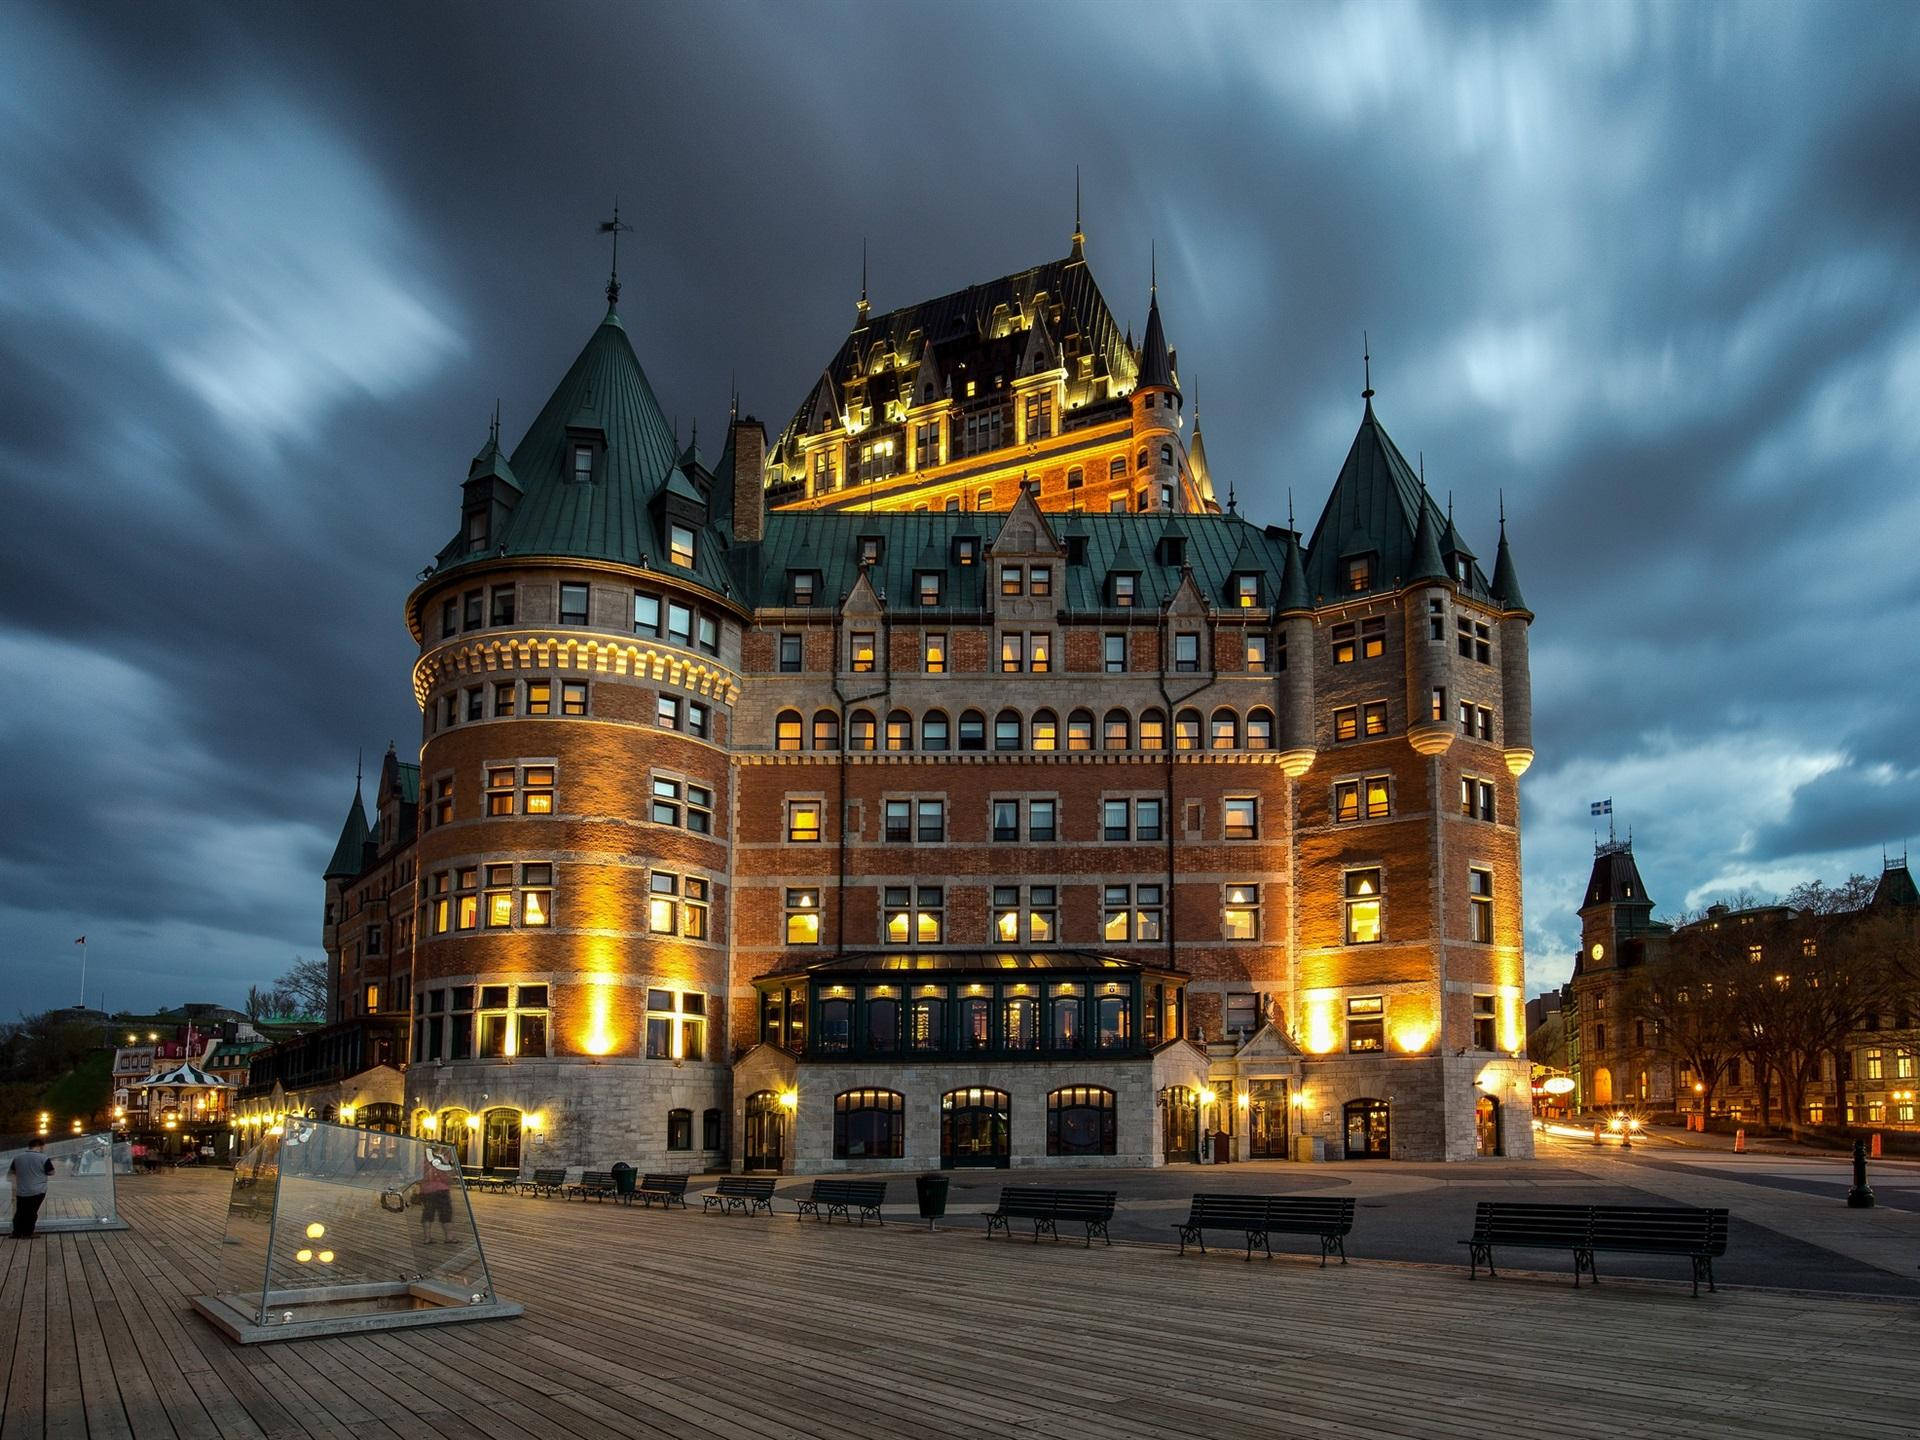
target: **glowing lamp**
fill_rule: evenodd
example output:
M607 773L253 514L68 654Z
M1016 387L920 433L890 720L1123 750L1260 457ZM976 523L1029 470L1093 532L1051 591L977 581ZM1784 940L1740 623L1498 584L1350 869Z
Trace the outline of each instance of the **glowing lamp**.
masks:
M1237 1093L1236 1100L1237 1107L1243 1110L1247 1110L1250 1106L1250 1093L1243 1090Z
M798 1100L797 1091L789 1089L781 1092L778 1098L781 1107L790 1112L796 1111Z
M310 1239L319 1239L325 1235L325 1225L319 1222L311 1222L306 1228L305 1235Z
M350 1104L340 1106L339 1113L342 1124L352 1125L356 1112L356 1107Z
M332 1264L335 1259L335 1252L331 1250L320 1250L317 1257L322 1264Z
M1202 1086L1197 1093L1202 1104L1213 1104L1218 1097L1215 1090L1208 1086Z
M1432 1036L1432 1029L1429 1025L1414 1023L1398 1027L1395 1032L1395 1042L1404 1053L1416 1053L1425 1049Z
M439 1122L436 1116L429 1114L421 1117L420 1122L420 1128L430 1134L437 1131Z
M530 1112L523 1115L522 1120L523 1127L530 1131L540 1131L544 1126L544 1118L539 1112Z
M466 1118L465 1125L470 1130L476 1130L480 1128L481 1121L479 1115L470 1113Z
M308 1248L301 1248L296 1252L295 1259L300 1263L308 1263L312 1261L314 1257L314 1253L312 1249Z

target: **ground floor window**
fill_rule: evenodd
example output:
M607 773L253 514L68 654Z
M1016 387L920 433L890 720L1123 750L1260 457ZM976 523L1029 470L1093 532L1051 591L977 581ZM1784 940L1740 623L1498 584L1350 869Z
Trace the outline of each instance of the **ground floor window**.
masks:
M1390 1154L1390 1111L1386 1101L1367 1098L1348 1102L1344 1108L1345 1130L1345 1153L1348 1158L1387 1158Z
M1113 1155L1117 1153L1117 1126L1114 1091L1098 1086L1075 1086L1053 1090L1048 1097L1047 1154L1052 1155Z
M834 1099L834 1159L881 1158L900 1158L904 1153L904 1100L897 1091L870 1088L843 1092Z
M667 1150L672 1151L683 1151L692 1149L692 1112L687 1109L674 1109L669 1111L667 1129Z
M397 1103L381 1102L357 1107L355 1115L356 1123L363 1128L397 1134L402 1130L402 1107Z
M1491 1096L1483 1094L1477 1098L1475 1108L1476 1154L1482 1156L1496 1156L1504 1154L1501 1131L1501 1118L1498 1102Z
M484 1119L482 1167L487 1171L518 1171L521 1163L521 1114L517 1109L495 1108L487 1112Z
M1004 1167L1010 1163L1010 1098L1004 1090L972 1087L946 1092L941 1101L941 1147L943 1167L973 1166Z

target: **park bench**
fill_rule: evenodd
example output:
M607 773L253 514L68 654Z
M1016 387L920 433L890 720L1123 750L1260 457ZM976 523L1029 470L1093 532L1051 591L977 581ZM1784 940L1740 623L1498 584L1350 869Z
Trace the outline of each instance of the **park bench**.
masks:
M689 1177L683 1173L649 1173L644 1175L629 1197L629 1203L636 1199L649 1208L657 1199L666 1208L670 1209L676 1200L684 1210L686 1206L685 1193Z
M520 1192L541 1196L564 1193L566 1182L566 1172L564 1168L542 1169L536 1167L530 1178L519 1181L518 1188Z
M581 1179L567 1188L566 1197L577 1195L583 1200L590 1197L602 1202L618 1192L612 1171L583 1171Z
M1729 1212L1718 1208L1594 1206L1586 1255L1587 1272L1597 1285L1598 1278L1593 1259L1597 1252L1684 1256L1690 1260L1693 1295L1697 1296L1701 1279L1706 1279L1710 1292L1715 1291L1712 1258L1726 1254Z
M1728 1218L1727 1210L1668 1207L1585 1206L1482 1202L1477 1206L1474 1236L1463 1243L1470 1247L1470 1280L1482 1262L1494 1277L1494 1248L1568 1249L1573 1255L1575 1288L1583 1272L1596 1281L1595 1252L1681 1255L1691 1259L1694 1295L1702 1278L1715 1290L1711 1260L1726 1253Z
M851 1209L858 1209L861 1225L870 1214L878 1223L884 1223L881 1211L887 1188L887 1181L819 1179L815 1181L810 1196L798 1201L798 1219L810 1213L829 1224L835 1213L852 1224Z
M736 1211L748 1216L761 1209L772 1215L771 1198L775 1182L774 1177L750 1177L728 1176L719 1180L714 1191L703 1197L703 1213L717 1209L724 1214Z
M461 1170L463 1185L469 1192L494 1193L505 1193L518 1184L518 1175L495 1175L479 1167L462 1165Z
M1330 1254L1338 1254L1345 1265L1344 1239L1353 1226L1355 1199L1306 1196L1270 1196L1223 1194L1194 1194L1186 1222L1177 1224L1181 1255L1189 1241L1196 1242L1205 1254L1204 1229L1240 1230L1244 1235L1248 1262L1257 1243L1271 1260L1270 1236L1275 1233L1313 1235L1319 1239L1322 1267Z
M1088 1247L1093 1233L1099 1233L1107 1244L1111 1244L1107 1226L1114 1212L1116 1191L1023 1186L1007 1186L1002 1189L998 1207L987 1216L989 1240L996 1228L1006 1230L1011 1239L1010 1222L1014 1219L1031 1220L1035 1244L1042 1233L1051 1233L1057 1243L1059 1222L1083 1224Z

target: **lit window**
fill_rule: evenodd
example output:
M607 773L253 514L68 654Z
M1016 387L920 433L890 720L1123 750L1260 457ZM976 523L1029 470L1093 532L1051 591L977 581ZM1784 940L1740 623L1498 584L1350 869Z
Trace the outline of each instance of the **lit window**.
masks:
M1348 1050L1352 1053L1378 1052L1384 1050L1384 1000L1380 997L1352 997L1347 1004L1347 1028Z
M1067 750L1071 752L1087 752L1093 750L1094 719L1089 711L1082 709L1070 713L1067 723Z
M561 684L561 713L566 716L585 716L588 710L588 686L586 682L576 682L568 681Z
M1252 751L1265 751L1273 748L1274 718L1270 711L1260 708L1249 713L1246 725L1246 748Z
M821 710L816 712L812 722L812 748L817 751L833 751L839 748L839 720L837 715L828 710Z
M1043 709L1034 714L1030 727L1030 747L1037 752L1049 753L1058 749L1058 721L1054 711Z
M942 575L937 572L922 572L918 577L918 601L923 606L938 606L942 599Z
M1139 941L1149 942L1161 939L1164 909L1163 887L1157 884L1127 885L1104 885L1102 893L1102 937L1109 942Z
M656 934L677 934L679 877L668 872L654 871L650 877L649 930Z
M1124 673L1128 670L1127 639L1125 633L1108 633L1103 636L1103 668L1106 673Z
M1028 593L1033 596L1045 597L1052 595L1052 570L1050 566L1036 566L1029 569L1028 582Z
M816 889L786 889L785 896L784 931L786 944L795 946L819 944L821 919L820 891Z
M817 800L788 801L787 830L787 840L792 843L815 843L821 839L821 805Z
M1196 751L1202 748L1202 721L1199 711L1192 709L1183 709L1175 715L1175 749L1179 751Z
M1260 602L1260 577L1255 574L1242 574L1234 577L1234 603L1241 608L1257 608Z
M1111 577L1112 603L1116 608L1130 608L1135 605L1137 597L1137 576L1130 574L1117 574Z
M1258 837L1256 799L1250 798L1230 798L1223 801L1225 838L1229 840L1250 840Z
M1363 708L1363 724L1364 734L1369 737L1382 736L1387 733L1387 708L1385 702L1369 702Z
M1493 895L1493 876L1491 870L1475 867L1469 870L1469 901L1470 939L1476 943L1491 944L1494 938Z
M1339 822L1351 822L1360 818L1360 783L1356 781L1345 781L1334 784L1334 819Z
M855 673L872 673L876 666L875 636L874 632L853 632L850 642L850 669Z
M1000 593L1004 596L1017 596L1023 594L1024 582L1024 571L1021 566L1013 564L1001 565L1000 578Z
M1166 747L1165 714L1157 708L1142 712L1139 724L1139 748L1144 751L1162 752Z
M853 751L868 752L875 750L877 738L877 722L872 712L863 709L853 712L849 721L849 749Z
M706 1013L706 995L649 988L647 995L646 1057L652 1059L689 1060L699 1061L705 1057Z
M1019 673L1023 668L1025 649L1025 636L1016 632L1010 632L1002 635L1000 659L1000 669L1002 673Z
M1385 642L1385 617L1376 617L1363 620L1361 624L1361 645L1363 658L1377 658L1384 654Z
M1333 712L1334 739L1337 743L1357 739L1359 724L1359 711L1353 707L1342 707Z
M1372 583L1371 555L1349 558L1344 564L1342 572L1343 589L1349 592L1362 592L1370 588Z
M1382 937L1380 870L1374 868L1347 872L1344 879L1346 917L1345 938L1347 944L1377 943Z
M801 608L812 606L815 602L816 586L816 575L811 572L792 572L790 576L791 605Z
M1389 776L1373 776L1365 780L1365 812L1368 819L1386 818L1390 813L1389 786Z
M923 633L923 669L926 674L944 674L947 669L947 637L945 633L935 632Z
M669 556L671 563L684 568L692 568L695 563L695 538L692 528L673 523L669 528Z
M936 886L888 886L883 891L883 937L888 944L936 944L942 942L944 930L944 890Z
M803 748L803 724L799 711L783 710L776 716L776 751L798 751Z
M510 718L515 714L516 702L516 684L510 680L494 683L493 692L493 713L495 718Z
M1269 637L1261 634L1251 634L1246 637L1245 653L1246 657L1246 669L1251 673L1269 673L1270 653Z
M1051 635L1046 633L1034 633L1029 636L1029 670L1033 673L1049 673L1051 669Z
M1231 710L1223 708L1214 712L1210 722L1210 748L1217 751L1237 749L1238 745L1238 715Z
M1103 721L1103 748L1110 750L1126 750L1131 748L1132 735L1131 717L1125 710L1115 709L1108 711Z
M1351 664L1356 659L1355 628L1351 623L1334 625L1331 630L1332 662L1336 665Z
M1225 940L1257 940L1259 936L1259 886L1242 884L1226 886L1222 916L1222 933Z

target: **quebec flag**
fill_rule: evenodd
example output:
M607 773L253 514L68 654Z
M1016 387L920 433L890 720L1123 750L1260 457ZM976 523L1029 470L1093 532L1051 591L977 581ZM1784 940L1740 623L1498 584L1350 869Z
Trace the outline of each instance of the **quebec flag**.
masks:
M1612 815L1612 803L1610 798L1606 800L1593 802L1590 806L1591 816Z

